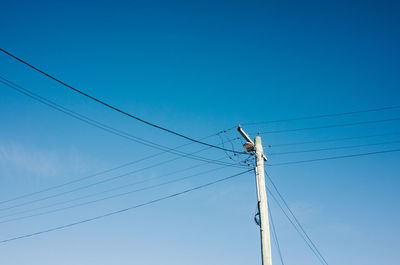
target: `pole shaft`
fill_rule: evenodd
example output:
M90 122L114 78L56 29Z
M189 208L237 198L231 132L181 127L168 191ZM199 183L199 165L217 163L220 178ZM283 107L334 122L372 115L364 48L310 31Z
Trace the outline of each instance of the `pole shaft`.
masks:
M263 148L262 144L261 137L257 136L254 141L255 145L256 157L256 178L258 201L258 206L260 217L260 227L261 241L262 263L264 265L272 265L271 250L270 234L269 223L268 206L266 190L264 171L264 163Z

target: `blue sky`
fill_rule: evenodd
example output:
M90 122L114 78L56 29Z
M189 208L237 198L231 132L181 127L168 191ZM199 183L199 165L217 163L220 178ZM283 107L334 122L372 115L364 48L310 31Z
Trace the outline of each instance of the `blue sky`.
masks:
M313 115L352 111L399 105L399 4L393 1L230 1L6 1L2 1L0 23L2 48L15 54L72 85L140 117L195 138L213 135L206 141L219 145L222 138L212 134L239 124ZM0 264L144 264L260 264L259 234L253 220L256 206L254 175L247 175L147 207L67 229L0 245ZM398 192L399 152L376 155L283 166L269 166L267 170L308 233L330 264L395 264L400 257L398 252L400 215ZM0 201L98 172L160 152L97 129L34 101L1 84L0 111ZM34 72L1 53L0 58L0 75L34 92L68 108L139 137L170 147L186 144L185 140L149 127L109 110ZM0 240L65 224L137 204L239 172L238 168L223 168L217 171L154 189L56 213L0 224ZM262 134L264 145L272 145L267 153L400 141L399 135L282 147L273 147L278 144L400 132L400 121L390 121L365 125L269 134ZM0 223L4 215L47 205L154 177L140 188L219 167L207 164L189 171L157 179L161 175L200 164L192 159L180 159L108 183L77 192L8 210L4 208L38 198L42 195L0 205ZM398 118L400 110L391 110L317 119L243 126L249 133ZM319 264L272 200L271 207L285 264ZM269 164L395 149L400 147L398 143L316 152L269 156ZM175 158L171 153L162 155L46 194L50 195ZM229 160L223 151L207 150L198 154L208 158ZM204 147L193 144L180 149L185 152L196 152ZM238 134L232 129L221 137L236 138ZM277 252L273 245L273 264L280 264ZM234 148L241 151L240 143L235 141Z

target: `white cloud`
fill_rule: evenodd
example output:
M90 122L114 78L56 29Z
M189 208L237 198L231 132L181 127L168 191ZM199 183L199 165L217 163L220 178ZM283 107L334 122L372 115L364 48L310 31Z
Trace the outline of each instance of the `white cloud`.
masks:
M7 143L0 143L0 170L2 177L14 177L22 175L25 177L27 176L38 178L46 178L85 171L87 168L87 163L82 162L82 157L77 152L69 151L52 150L14 142L9 142Z
M289 207L290 207L297 217L298 218L302 220L306 220L315 218L315 216L322 214L322 210L317 204L313 204L304 202L297 201L297 202L290 203Z

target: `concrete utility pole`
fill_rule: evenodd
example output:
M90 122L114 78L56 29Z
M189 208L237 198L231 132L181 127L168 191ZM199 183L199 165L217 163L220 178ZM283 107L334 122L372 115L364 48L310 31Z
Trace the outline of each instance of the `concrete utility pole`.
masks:
M256 176L257 194L258 202L259 220L261 241L262 265L272 265L271 248L268 207L264 171L264 161L268 161L266 157L263 153L263 148L260 136L255 137L254 143L250 138L243 130L239 125L238 127L238 131L247 141L244 145L245 149L250 152L253 151L255 152L256 162L256 166L255 170Z

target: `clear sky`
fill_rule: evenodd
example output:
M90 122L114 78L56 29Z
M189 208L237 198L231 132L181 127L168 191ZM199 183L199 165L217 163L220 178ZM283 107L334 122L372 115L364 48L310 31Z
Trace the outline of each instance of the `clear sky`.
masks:
M217 132L242 124L252 137L261 132L400 118L400 109L395 109L315 119L247 125L248 123L395 106L400 103L400 30L399 3L394 1L57 1L2 1L0 13L1 47L78 88L140 117L195 138L211 136L204 141L220 145L221 141L238 137L234 129L217 136ZM260 264L259 232L253 220L256 207L254 176L249 174L155 204L66 229L0 244L0 264L14 265L127 264L194 264ZM267 167L268 172L300 221L329 264L398 265L400 238L399 176L400 151L367 156ZM0 201L60 184L156 154L160 151L105 132L54 110L0 84ZM185 157L166 163L179 156L163 153L150 159L64 187L21 199L0 204L0 240L44 230L128 207L237 173L244 169L207 164ZM286 162L400 149L400 120L290 132L261 134L269 160L270 165ZM0 54L0 75L65 107L141 138L169 147L181 146L187 141L125 117L87 99L31 70L4 54ZM307 265L319 263L272 199L271 208L285 264ZM154 185L198 173L204 174L171 184L49 214L17 220L13 219ZM140 169L144 170L88 188L35 202L40 199ZM147 182L57 206L51 205L143 180ZM338 141L285 146L279 144L385 134L389 135ZM223 151L208 149L196 155L233 163ZM190 153L202 150L204 146L192 144L178 150ZM289 154L277 153L325 148L330 150ZM242 151L239 140L224 145ZM273 245L273 264L280 264L275 245ZM171 173L193 166L198 166L176 174ZM330 149L356 145L360 147Z

